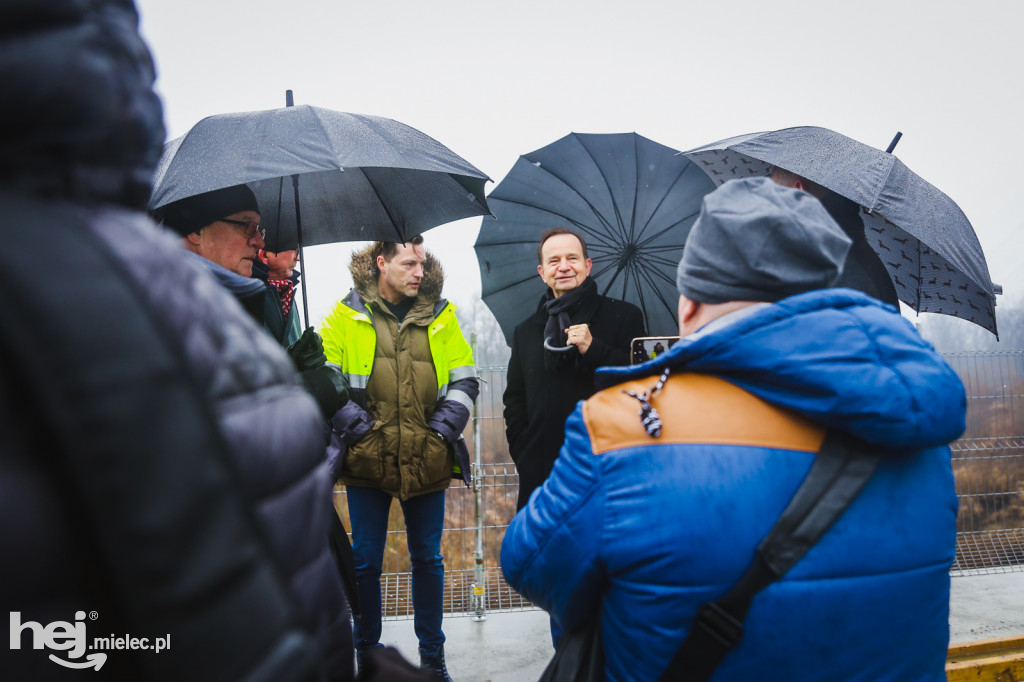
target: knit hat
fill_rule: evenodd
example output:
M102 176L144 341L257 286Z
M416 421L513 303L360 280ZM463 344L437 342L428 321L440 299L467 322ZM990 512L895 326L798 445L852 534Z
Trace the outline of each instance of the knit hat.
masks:
M677 272L678 291L689 300L707 303L719 303L736 300L774 302L795 294L834 286L842 272L851 241L816 198L806 192L782 186L765 177L730 180L704 197L700 214L688 236Z
M183 236L193 233L218 220L245 210L259 211L257 200L251 189L243 184L216 190L178 200L154 210L152 214L154 219Z

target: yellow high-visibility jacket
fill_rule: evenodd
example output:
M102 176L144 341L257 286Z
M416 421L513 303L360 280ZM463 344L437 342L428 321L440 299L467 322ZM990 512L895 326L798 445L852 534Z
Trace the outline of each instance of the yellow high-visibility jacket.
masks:
M356 439L349 438L339 478L348 485L375 487L402 499L447 488L457 459L462 474L469 474L468 450L461 436L479 389L471 348L463 336L455 314L455 306L439 296L443 276L434 258L428 258L419 296L401 324L379 297L375 277L353 255L353 275L356 286L345 298L337 302L320 330L328 360L339 365L349 381L352 400L331 422L344 441L353 424L373 425Z

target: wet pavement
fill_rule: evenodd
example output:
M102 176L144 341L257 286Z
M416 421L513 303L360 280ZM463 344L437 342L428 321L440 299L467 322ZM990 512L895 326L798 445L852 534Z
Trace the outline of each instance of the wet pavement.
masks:
M487 614L486 620L479 622L470 617L446 617L444 623L448 669L455 682L529 682L537 679L553 653L547 614L538 610ZM953 643L1024 634L1024 571L953 577L950 613L950 638ZM417 646L412 619L384 622L382 643L396 647L410 660L418 662Z

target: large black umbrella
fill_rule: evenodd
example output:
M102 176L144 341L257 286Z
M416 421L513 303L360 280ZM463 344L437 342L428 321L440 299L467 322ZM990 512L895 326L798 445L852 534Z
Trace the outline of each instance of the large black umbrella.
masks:
M483 191L487 176L436 140L404 124L387 118L339 112L307 105L260 111L217 115L200 120L186 135L168 142L155 174L150 210L196 194L245 183L255 192L261 211L261 224L266 228L268 249L283 250L331 242L372 240L403 241L430 228L459 219L489 214Z
M540 236L549 228L561 226L580 232L586 240L594 266L591 274L602 293L636 304L644 312L648 332L658 335L678 334L676 270L685 240L700 209L702 197L715 186L693 163L674 150L636 134L571 134L549 145L520 157L510 172L487 197L494 217L484 217L475 247L481 271L483 299L497 319L509 344L516 325L534 312L546 286L537 273L537 247Z
M970 222L953 200L910 170L889 151L879 150L830 130L817 127L797 127L730 138L685 152L717 185L734 178L769 174L775 166L800 175L859 204L868 241L887 269L901 301L917 311L960 316L996 334L995 293L981 246Z

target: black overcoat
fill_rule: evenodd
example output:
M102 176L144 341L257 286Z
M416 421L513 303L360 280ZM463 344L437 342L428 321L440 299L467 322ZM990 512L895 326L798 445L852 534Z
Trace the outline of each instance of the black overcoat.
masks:
M582 298L570 315L572 325L587 323L594 339L586 354L580 355L573 351L577 359L556 371L546 370L544 361L543 332L548 316L544 309L546 297L542 297L535 313L515 328L509 364L507 386L504 394L504 414L509 450L519 475L519 491L517 510L525 505L534 489L540 486L550 473L563 442L565 421L575 408L576 404L594 393L594 372L599 366L628 365L632 338L646 336L642 312L633 304L599 295L596 288Z

